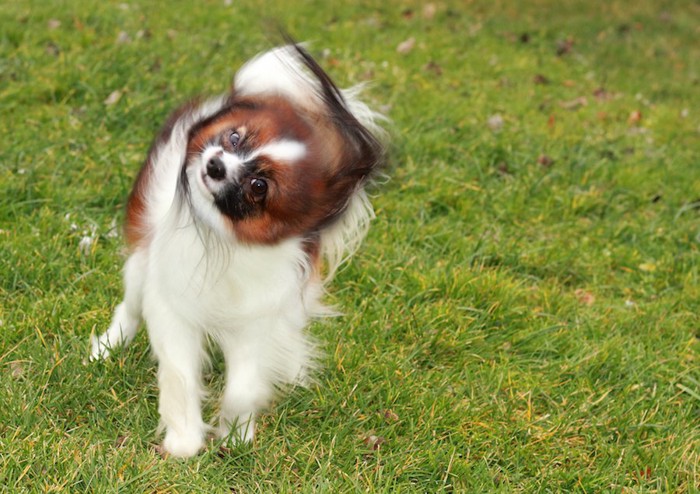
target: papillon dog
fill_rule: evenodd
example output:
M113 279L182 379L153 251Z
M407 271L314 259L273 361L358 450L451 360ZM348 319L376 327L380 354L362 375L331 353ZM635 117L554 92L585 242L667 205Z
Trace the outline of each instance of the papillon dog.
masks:
M158 365L159 409L164 435L162 450L175 457L190 457L201 451L211 430L203 419L201 409L204 392L202 376L210 341L220 347L225 360L225 383L216 435L248 443L254 438L256 416L271 400L278 389L307 382L316 357L314 341L304 332L310 318L330 313L321 301L325 285L340 264L358 247L374 214L364 188L380 168L385 156L383 117L360 100L360 87L340 90L303 47L292 43L257 56L238 70L229 93L212 99L190 102L172 114L153 143L128 199L125 218L125 237L130 251L124 267L124 300L116 307L110 327L100 337L92 337L91 359L104 359L117 347L132 341L143 318Z

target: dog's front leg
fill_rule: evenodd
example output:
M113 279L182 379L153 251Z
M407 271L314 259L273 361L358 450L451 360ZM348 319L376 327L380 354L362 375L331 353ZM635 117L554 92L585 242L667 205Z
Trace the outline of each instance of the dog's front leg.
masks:
M262 343L253 338L247 338L239 336L222 338L221 344L226 360L226 385L222 399L220 423L218 433L220 437L227 437L231 432L234 442L252 442L255 432L255 421L258 410L267 405L272 394L273 384L267 374L264 364L264 354L260 347Z
M285 316L273 313L270 317L263 317L251 323L239 325L236 331L219 335L221 347L226 360L226 385L222 399L219 432L220 437L227 437L230 433L235 442L252 442L255 434L255 421L257 413L269 404L277 387L286 385L305 384L305 373L312 362L312 345L302 332L307 319L303 307L300 303L295 306L296 313L290 309Z
M195 329L189 327L180 319L169 312L166 304L147 304L144 311L146 318L151 344L158 361L159 408L162 424L166 428L163 444L164 451L176 457L191 457L198 453L203 446L207 427L201 417L201 402L203 394L201 369L204 358L203 335Z

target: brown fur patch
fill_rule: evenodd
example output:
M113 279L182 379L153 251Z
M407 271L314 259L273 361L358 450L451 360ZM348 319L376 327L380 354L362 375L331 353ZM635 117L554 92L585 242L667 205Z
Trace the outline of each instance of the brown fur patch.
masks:
M137 175L126 205L126 214L124 228L127 245L133 249L148 243L149 232L146 222L146 198L152 176L155 154L170 138L177 121L187 113L192 111L200 104L200 100L193 100L176 109L168 118L150 147L147 157Z

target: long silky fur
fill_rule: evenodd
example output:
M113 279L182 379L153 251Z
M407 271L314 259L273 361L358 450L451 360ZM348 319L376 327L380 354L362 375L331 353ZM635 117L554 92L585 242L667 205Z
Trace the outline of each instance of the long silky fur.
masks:
M125 300L117 306L110 328L92 342L91 359L107 358L113 346L131 342L143 317L148 320L151 345L159 360L160 413L167 430L162 447L175 456L193 456L204 445L208 428L201 416L201 402L205 395L197 365L209 363L205 346L190 348L205 338L218 342L227 360L227 383L222 402L219 435L225 437L231 429L241 441L252 441L256 415L272 398L276 388L309 383L318 357L317 344L304 330L310 318L334 313L321 302L325 284L357 249L366 234L374 213L365 190L384 162L384 135L380 123L385 119L360 100L361 85L341 91L302 46L294 43L259 56L239 69L229 94L184 106L172 115L153 145L130 198L131 254L124 268ZM188 156L188 145L199 130L236 105L239 97L269 93L287 98L301 108L322 113L340 135L339 141L351 148L342 148L342 158L333 173L341 175L332 191L340 190L340 205L331 200L318 221L300 236L280 237L277 243L262 244L239 242L233 226L191 179L198 170ZM325 274L318 267L318 255L325 261Z
M387 135L379 123L387 118L383 115L374 111L359 98L365 86L358 85L342 90L338 88L303 46L295 42L290 37L285 36L289 44L281 49L288 51L289 57L284 60L290 70L296 71L302 78L316 88L318 96L329 110L336 127L346 133L348 139L358 142L364 152L375 157L364 169L358 170L361 176L357 186L342 209L321 229L321 252L326 262L326 272L323 278L325 284L330 282L340 266L350 258L358 249L367 233L370 223L375 217L374 211L364 188L380 173L385 157L384 152ZM315 81L302 72L307 69L314 77Z

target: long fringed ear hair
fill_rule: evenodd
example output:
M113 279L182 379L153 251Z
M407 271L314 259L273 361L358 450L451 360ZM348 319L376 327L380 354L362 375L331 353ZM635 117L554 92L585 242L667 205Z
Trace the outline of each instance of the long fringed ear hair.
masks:
M374 212L365 190L367 183L377 175L385 161L385 145L386 133L377 122L387 120L384 116L370 109L359 97L363 86L355 86L345 90L340 90L304 47L287 36L287 40L305 66L319 83L320 96L329 113L330 120L342 136L347 148L345 157L339 180L351 184L344 202L340 208L325 220L321 228L321 252L327 263L326 281L331 279L339 267L344 262L356 251L366 234L371 220L375 217Z

